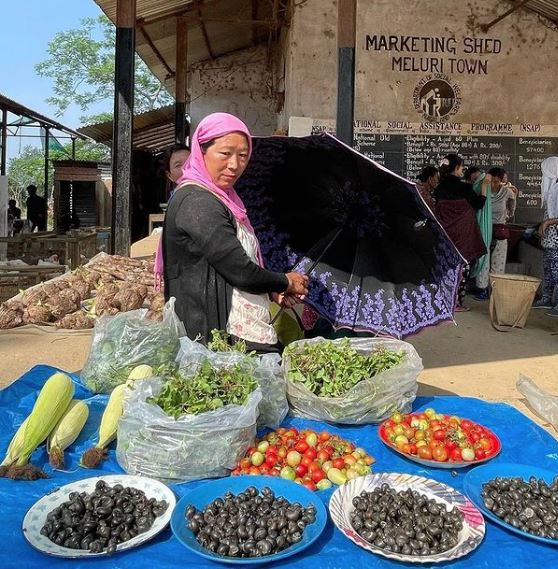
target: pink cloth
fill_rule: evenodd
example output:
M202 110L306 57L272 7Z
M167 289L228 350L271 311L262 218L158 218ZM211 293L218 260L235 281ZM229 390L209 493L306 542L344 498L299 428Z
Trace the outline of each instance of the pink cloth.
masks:
M247 126L238 118L227 113L218 112L207 116L199 124L192 137L191 153L184 165L182 175L177 182L177 187L191 183L204 187L222 201L227 208L231 211L237 222L244 226L254 234L253 228L249 220L244 204L232 186L225 189L220 188L216 185L206 169L201 144L234 132L239 132L245 134L249 144L249 157L252 150L251 135ZM161 281L163 270L163 264L162 243L160 242L156 254L154 270L156 283ZM263 261L258 247L258 256L259 264L263 267Z

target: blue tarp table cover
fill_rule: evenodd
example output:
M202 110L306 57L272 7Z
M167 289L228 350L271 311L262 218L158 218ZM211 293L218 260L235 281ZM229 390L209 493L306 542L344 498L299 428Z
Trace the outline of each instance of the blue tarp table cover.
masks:
M83 432L67 454L66 461L67 472L56 472L49 468L44 446L33 454L32 462L43 466L51 478L37 481L14 481L0 478L0 502L2 537L0 569L62 568L85 569L215 568L219 565L193 555L173 537L170 527L144 546L111 557L83 560L65 560L46 556L29 546L21 531L21 524L27 510L44 494L69 482L102 474L122 472L115 459L115 450L111 448L110 457L98 471L79 468L78 461L83 450L95 441L95 435L107 397L92 394L79 383L79 377L73 376L76 386L75 398L85 399L90 407L90 417ZM417 397L414 409L433 407L439 412L464 416L489 427L502 439L503 451L493 462L515 462L534 465L558 472L558 441L514 408L505 404L484 402L478 399L452 396ZM469 556L442 566L472 569L505 567L536 569L558 567L558 548L523 539L487 521L487 531L483 543ZM289 417L284 424L335 432L365 449L377 459L373 471L414 473L435 479L461 490L467 469L459 470L457 476L449 470L423 468L389 450L379 441L377 426L341 427ZM273 565L279 567L333 569L421 566L401 564L364 551L343 536L330 520L321 538L301 555ZM57 370L47 366L36 366L11 386L0 392L0 453L3 457L15 429L30 411L40 388L49 376ZM205 481L173 485L177 498ZM331 495L329 491L319 493L327 504Z

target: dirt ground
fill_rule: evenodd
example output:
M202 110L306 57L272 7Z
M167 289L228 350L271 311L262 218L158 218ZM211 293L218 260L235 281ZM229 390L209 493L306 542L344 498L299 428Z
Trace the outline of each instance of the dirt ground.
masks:
M558 320L544 316L544 311L532 310L525 329L501 333L491 329L487 313L487 304L468 299L472 312L456 314L457 325L449 324L426 330L409 340L416 348L423 360L424 370L419 378L419 395L455 394L507 402L536 419L515 387L516 382L520 374L530 377L543 389L558 395L558 335ZM0 334L0 387L9 384L30 368L39 363L48 364L73 372L80 370L87 359L90 342L90 333L78 334L50 334L36 330L25 332L16 330ZM549 429L556 436L556 431Z

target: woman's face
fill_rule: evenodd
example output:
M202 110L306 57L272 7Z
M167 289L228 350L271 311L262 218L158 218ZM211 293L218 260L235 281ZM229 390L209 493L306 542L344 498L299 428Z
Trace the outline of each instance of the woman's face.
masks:
M175 184L182 175L182 169L184 164L188 158L190 154L190 150L183 149L175 152L171 155L169 163L169 169L167 172L167 177Z
M204 160L206 168L216 186L222 189L225 189L233 185L243 173L248 163L249 151L248 142L244 134L234 132L218 138L213 143L207 150L204 155Z
M431 188L435 189L438 185L440 180L440 176L438 172L437 172L432 175L432 176L428 178L428 182Z
M455 167L453 174L458 177L462 177L464 168L463 164L460 165Z

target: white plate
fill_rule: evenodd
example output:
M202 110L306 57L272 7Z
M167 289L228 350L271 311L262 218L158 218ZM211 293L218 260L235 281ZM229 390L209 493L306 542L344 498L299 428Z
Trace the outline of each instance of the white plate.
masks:
M97 481L102 480L111 486L119 484L144 491L148 498L154 498L159 501L165 500L169 505L164 514L156 518L154 523L150 530L135 537L117 546L116 552L128 550L146 542L164 529L169 522L176 503L175 495L168 487L156 480L144 477L128 475L107 475L80 480L66 485L57 489L38 500L29 510L25 516L22 526L23 533L28 542L35 548L48 555L67 558L83 558L98 557L108 555L106 552L92 553L86 550L71 549L57 545L45 536L41 535L40 531L44 524L48 513L67 500L70 492L93 492Z
M362 548L382 556L399 561L415 563L436 563L455 559L466 555L475 549L483 540L485 533L485 525L483 517L479 510L464 496L452 488L441 483L427 478L407 474L389 473L380 473L357 478L339 487L330 499L329 510L333 521L339 530L347 537ZM464 525L459 535L458 545L447 551L427 556L405 555L384 550L373 545L367 541L353 529L350 518L354 508L352 501L354 497L358 496L364 491L369 492L383 484L387 484L398 491L410 489L446 505L450 511L456 507L464 514Z

